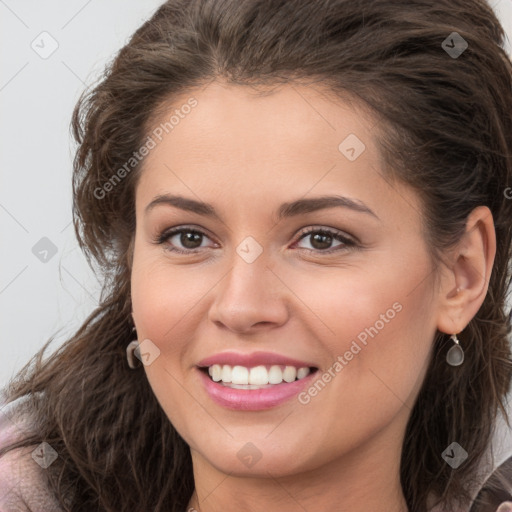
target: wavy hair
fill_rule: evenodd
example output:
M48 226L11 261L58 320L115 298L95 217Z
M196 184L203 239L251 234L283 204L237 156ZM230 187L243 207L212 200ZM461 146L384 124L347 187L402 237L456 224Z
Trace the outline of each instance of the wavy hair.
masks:
M168 0L142 25L106 67L99 81L83 93L72 115L73 134L77 143L73 179L73 213L76 236L89 264L104 280L99 305L70 339L47 357L48 342L5 388L8 400L28 396L36 429L5 450L47 441L60 456L46 471L47 483L66 511L181 512L186 509L194 488L190 451L158 403L142 369L130 370L124 353L132 334L130 280L135 220L134 192L141 169L140 162L106 193L98 192L143 144L155 119L176 96L219 79L232 84L256 87L303 82L323 85L336 96L355 98L375 115L386 175L412 187L421 195L426 236L436 262L441 263L443 252L461 239L469 213L480 204L488 206L493 215L498 247L484 304L459 337L467 358L459 368L446 365L445 356L451 344L447 335L437 332L427 373L408 422L401 455L400 478L407 505L412 512L426 512L431 495L448 507L469 500L469 485L475 481L479 462L489 446L499 410L508 418L504 404L512 373L510 345L511 317L506 301L511 279L512 188L512 64L503 49L504 31L489 5L480 0ZM454 471L440 455L454 439L468 452L468 459ZM455 59L444 50L443 41L455 32L468 43L467 49Z

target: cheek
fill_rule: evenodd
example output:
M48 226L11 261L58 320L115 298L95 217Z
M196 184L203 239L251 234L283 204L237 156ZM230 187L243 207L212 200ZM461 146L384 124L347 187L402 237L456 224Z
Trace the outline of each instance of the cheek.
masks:
M164 345L164 340L172 339L173 332L179 330L180 324L187 314L192 311L211 286L207 286L205 279L197 279L197 272L189 271L179 266L174 268L165 262L154 262L146 261L145 266L134 261L131 289L133 309L137 322L138 334L151 339L157 345ZM158 347L163 350L163 346Z
M328 353L326 366L319 378L325 377L326 384L316 386L320 391L310 388L303 397L304 415L313 418L322 418L326 431L337 434L324 443L325 451L321 455L328 457L329 450L336 451L340 438L348 446L356 446L362 437L368 438L376 434L383 426L389 424L397 414L404 414L411 410L424 377L433 333L430 323L431 316L428 290L421 286L411 292L418 279L401 271L400 277L389 272L384 276L361 276L357 279L348 278L349 272L337 287L335 282L329 286L329 293L322 293L322 283L315 279L313 288L310 283L308 298L316 297L312 308L322 319L320 332L327 332L320 340Z
M362 347L369 346L369 340L386 331L391 331L390 326L401 324L404 316L402 312L406 306L402 284L393 284L392 268L384 275L380 271L375 275L360 266L351 268L323 268L316 272L288 273L282 279L293 284L293 293L299 300L295 302L302 312L297 312L305 323L317 326L317 337L331 348L331 355L336 356L349 349L352 341L357 340Z
M164 261L156 261L157 258L142 258L135 253L131 282L132 304L137 327L138 340L149 339L160 349L160 356L144 369L146 376L156 398L174 426L181 432L188 432L191 428L189 422L193 420L195 414L194 403L183 390L182 364L188 341L184 331L190 328L190 322L199 298L205 294L204 283L192 278L182 267L173 268Z
M315 338L321 342L327 370L341 357L342 369L338 364L334 386L349 389L360 397L378 397L379 393L391 393L390 389L406 399L411 391L417 390L420 377L424 372L435 331L433 304L431 300L430 280L425 279L429 271L428 261L420 254L410 258L407 264L390 259L373 272L367 268L325 269L330 272L317 272L314 276L288 275L289 282L294 282L294 292L310 309L304 309L304 319L311 318L309 324L318 326Z

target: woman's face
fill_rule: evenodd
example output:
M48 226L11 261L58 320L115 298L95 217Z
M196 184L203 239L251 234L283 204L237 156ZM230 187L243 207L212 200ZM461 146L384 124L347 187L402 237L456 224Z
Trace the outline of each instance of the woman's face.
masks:
M151 386L165 413L191 448L195 466L221 473L284 476L312 470L342 461L366 465L372 476L379 467L398 469L398 459L408 417L424 377L437 322L439 305L434 285L434 275L421 226L419 197L408 187L391 182L384 174L372 128L376 121L341 101L334 103L311 87L288 85L260 98L249 89L215 82L204 89L178 98L163 120L167 129L156 126L136 191L136 227L132 279L133 313L139 341L144 343L145 370ZM169 236L159 244L154 241L174 227L184 231ZM240 383L252 381L256 387L217 381L220 377ZM212 366L214 381L200 366ZM294 368L316 368L314 372L300 369L297 381Z

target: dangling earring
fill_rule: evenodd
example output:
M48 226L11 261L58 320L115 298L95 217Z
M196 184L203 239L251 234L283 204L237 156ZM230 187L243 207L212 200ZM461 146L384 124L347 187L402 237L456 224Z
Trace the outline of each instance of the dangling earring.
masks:
M464 352L460 345L456 334L452 334L450 338L456 343L451 347L447 353L446 358L447 363L452 366L458 366L462 364L464 360Z
M136 358L136 353L135 351L139 349L139 345L138 340L132 340L126 348L126 355L129 367L132 369L136 369L142 364L139 358ZM137 328L133 327L132 331L135 331Z

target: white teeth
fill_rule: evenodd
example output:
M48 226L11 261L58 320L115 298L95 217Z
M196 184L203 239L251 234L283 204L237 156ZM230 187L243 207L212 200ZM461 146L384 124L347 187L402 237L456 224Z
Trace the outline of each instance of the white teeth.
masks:
M221 380L222 376L222 369L221 365L217 364L215 364L210 367L209 368L209 374L212 378L213 381L217 382Z
M234 384L249 384L249 371L246 367L240 366L235 366L232 368L231 377L231 382Z
M310 372L309 368L305 367L301 368L300 367L297 371L297 379L299 379L299 380L307 376Z
M303 367L297 368L293 366L285 366L273 365L268 367L263 365L250 368L237 365L235 366L215 364L208 368L208 372L213 381L227 384L232 383L233 387L244 386L249 386L249 389L254 389L261 386L280 384L284 381L288 383L305 378L311 371L308 367Z
M283 379L287 382L292 382L296 379L297 373L297 371L295 367L291 366L286 366L284 371L283 374Z
M232 378L232 371L231 366L227 365L223 365L222 370L221 377L221 381L226 383L230 383Z
M271 384L278 384L282 382L283 378L283 374L280 366L278 366L274 365L273 367L272 365L268 374L268 382Z
M269 383L268 377L268 373L265 366L258 366L250 369L248 383L254 385L265 385Z

